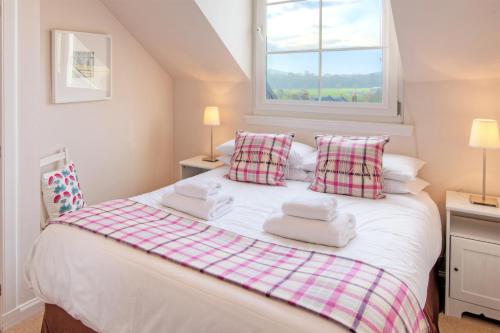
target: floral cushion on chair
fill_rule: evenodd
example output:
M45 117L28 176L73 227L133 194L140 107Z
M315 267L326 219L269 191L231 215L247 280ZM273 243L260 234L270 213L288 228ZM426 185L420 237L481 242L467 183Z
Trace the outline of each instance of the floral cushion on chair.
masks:
M57 218L63 214L77 210L81 208L85 205L74 163L72 162L58 170L44 174L42 178L42 189L45 205L50 219Z

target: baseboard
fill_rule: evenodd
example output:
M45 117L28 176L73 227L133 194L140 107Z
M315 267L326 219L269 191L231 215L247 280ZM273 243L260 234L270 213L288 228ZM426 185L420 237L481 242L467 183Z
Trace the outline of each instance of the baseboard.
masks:
M2 315L1 320L0 327L0 331L4 331L39 313L43 308L43 303L39 298L35 298L25 303L20 305L14 309Z

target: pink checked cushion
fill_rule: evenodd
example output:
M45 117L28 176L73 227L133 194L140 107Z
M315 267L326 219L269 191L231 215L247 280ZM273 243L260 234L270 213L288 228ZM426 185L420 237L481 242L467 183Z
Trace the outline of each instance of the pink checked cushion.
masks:
M42 189L45 205L50 219L54 219L66 213L80 209L85 205L74 163L72 162L58 170L44 174L42 178Z
M284 179L290 151L294 136L294 134L259 134L244 132L237 132L235 142L235 150L231 158L229 172L227 176L231 180L261 184L274 185L281 186L285 185Z
M318 136L316 140L318 151L315 174L315 179L309 188L314 191L354 196L375 199L383 198L382 189L382 159L385 145L390 139L386 136L359 137L351 136Z

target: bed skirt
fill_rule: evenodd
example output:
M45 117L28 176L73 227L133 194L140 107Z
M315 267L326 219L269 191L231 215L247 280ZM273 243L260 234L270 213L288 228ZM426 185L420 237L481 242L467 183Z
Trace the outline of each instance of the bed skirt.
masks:
M79 320L75 319L64 310L56 305L50 304L45 304L45 311L42 324L41 333L96 333L95 331L87 327ZM427 291L427 298L424 310L427 319L433 333L439 333L438 321L439 309L439 294L437 286L437 268L436 265L430 273Z

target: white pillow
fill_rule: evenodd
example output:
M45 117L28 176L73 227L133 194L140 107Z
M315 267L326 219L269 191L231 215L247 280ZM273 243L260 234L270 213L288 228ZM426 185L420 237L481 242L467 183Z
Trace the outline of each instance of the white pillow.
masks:
M229 155L230 156L226 155L221 156L217 157L218 160L223 162L225 165L229 165L230 164L231 156Z
M224 155L229 156L231 157L234 151L235 147L235 140L233 139L230 140L217 146L216 149L218 151Z
M419 178L414 178L416 179L404 182L387 179L384 179L383 188L383 193L402 194L407 194L409 193L414 194L418 194L428 186L431 184Z
M412 157L403 155L391 154L383 154L383 175L384 179L388 179L400 181L405 182L411 180L415 180L417 176L419 171L425 164L425 162L417 158Z
M312 152L314 151L314 148L308 145L298 142L293 142L291 148L289 157L288 164L290 168L300 168L300 166L303 162L303 159ZM235 141L236 140L232 139L216 147L215 149L224 155L228 156L232 156L235 148ZM222 159L219 157L220 161Z
M288 171L286 175L286 179L291 180L308 182L312 181L313 178L312 178L310 173L302 169L297 169L293 168L295 169L288 169Z
M306 157L316 150L312 147L306 144L305 144L298 142L293 142L292 145L289 157L289 167L291 168L295 168L299 169L303 163L305 157Z
M303 169L310 172L314 172L316 168L317 152L318 151L314 150L306 156L304 158L301 167Z

